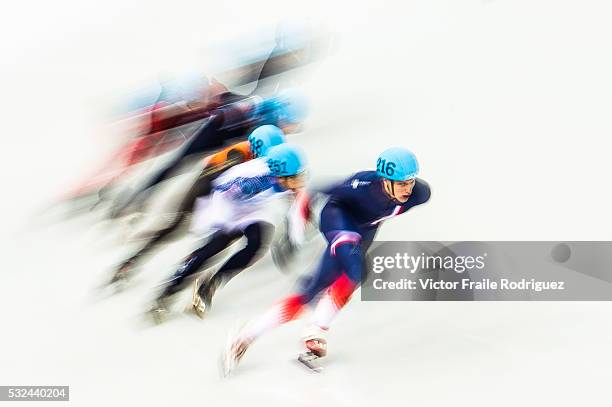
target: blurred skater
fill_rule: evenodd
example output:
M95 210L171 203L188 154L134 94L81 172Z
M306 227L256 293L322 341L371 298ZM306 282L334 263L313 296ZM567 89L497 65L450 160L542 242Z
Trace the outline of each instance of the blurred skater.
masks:
M311 331L304 339L305 351L299 357L300 362L315 369L315 361L327 355L327 343L325 335L333 319L348 301L361 282L365 255L373 240L378 229L383 222L429 200L430 192L428 184L417 177L419 167L414 153L402 148L392 148L383 152L378 158L376 171L365 171L357 173L342 183L323 191L330 198L320 213L320 230L328 243L316 272L306 280L296 294L287 297L261 316L250 321L229 343L223 358L225 375L230 374L251 344L263 334L280 325L297 318L306 305L317 299Z
M227 260L198 287L194 297L193 309L201 316L210 309L213 296L218 287L224 284L248 267L266 252L275 226L285 215L297 192L302 189L304 182L305 161L300 149L290 144L280 144L270 149L265 156L234 167L226 172L215 181L210 203L200 208L197 204L193 224L194 230L203 232L211 229L215 232L202 246L191 253L181 264L172 277L163 283L163 287L150 312L156 322L161 322L168 311L174 295L187 286L193 276L208 265L210 259L228 247L238 239L245 238L245 245Z

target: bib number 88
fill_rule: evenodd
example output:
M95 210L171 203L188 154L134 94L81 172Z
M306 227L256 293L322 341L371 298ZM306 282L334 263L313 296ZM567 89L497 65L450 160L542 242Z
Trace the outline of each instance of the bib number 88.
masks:
M250 142L250 148L252 153L258 158L261 154L262 147L264 142L260 139L251 139Z

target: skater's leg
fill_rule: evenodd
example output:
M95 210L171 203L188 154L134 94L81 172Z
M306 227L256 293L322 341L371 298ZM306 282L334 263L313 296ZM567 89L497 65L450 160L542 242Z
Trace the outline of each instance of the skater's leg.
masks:
M358 233L352 224L351 220L340 210L332 205L328 205L323 211L321 227L329 243L329 255L334 257L338 264L338 268L343 271L328 288L318 302L314 312L313 324L304 339L307 352L299 357L308 359L324 357L327 353L326 332L329 328L332 321L349 300L361 281L363 270L363 254L370 246L377 230L365 230Z
M270 330L294 319L298 317L303 310L306 304L312 300L318 292L329 286L339 275L336 259L329 255L329 251L326 251L321 262L318 270L314 277L309 279L299 294L291 296L281 301L261 316L250 321L241 331L238 335L230 339L223 358L224 375L228 375L233 370L252 342L262 335Z
M185 280L190 276L198 272L205 262L229 246L238 236L234 234L218 231L210 239L205 245L191 253L182 263L172 277L164 283L164 288L159 297L167 297L181 290L185 285Z
M198 153L204 152L212 148L221 146L225 137L222 130L220 130L224 120L223 115L214 115L198 129L194 135L185 143L170 161L163 168L158 171L141 187L136 191L120 199L111 212L113 217L117 216L120 214L147 191L152 187L169 178L172 172L176 170L185 157Z
M203 152L211 148L217 147L222 145L223 140L219 140L217 133L219 133L219 129L223 122L222 116L212 116L207 122L203 124L183 147L173 160L169 163L146 183L143 188L143 191L155 185L168 178L169 174L177 168L184 158L192 154Z
M314 312L313 323L321 329L325 330L329 329L332 321L340 310L350 299L355 289L355 286L345 273L341 275L326 291L325 293L318 302Z
M246 245L223 264L219 270L209 279L205 281L198 287L193 299L193 308L197 315L202 317L210 308L214 294L218 287L225 284L232 278L258 259L261 255L267 251L273 230L273 225L263 222L257 222L246 227L243 233L247 241Z
M327 204L321 214L321 231L328 241L328 245L316 273L302 284L300 294L292 296L280 302L263 316L245 327L244 334L247 339L251 341L270 329L296 318L302 310L304 305L312 301L320 292L328 287L342 275L342 271L348 266L352 268L352 273L360 273L361 264L353 265L354 260L360 262L361 253L352 253L353 250L361 249L359 245L361 235L351 230L355 230L350 221L337 206ZM351 282L351 286L356 286L357 283Z
M314 275L303 282L301 289L297 295L293 295L281 301L260 317L252 320L246 325L235 342L236 346L246 346L265 333L277 327L298 317L303 310L306 304L310 303L320 292L334 283L343 273L343 266L342 261L355 270L360 271L361 263L357 268L350 262L361 259L359 254L350 253L355 248L361 249L359 244L361 237L355 230L339 208L328 204L321 213L321 231L328 241L328 245L317 270ZM349 287L354 289L357 284L351 281Z
M298 317L303 310L305 306L315 298L317 294L326 288L336 280L341 273L337 268L337 262L335 258L331 256L327 253L325 253L317 271L314 275L303 283L299 293L286 298L276 304L262 316L253 320L246 325L242 333L245 339L251 342L268 331L294 319Z
M340 208L329 204L322 210L320 227L328 242L328 246L316 274L306 282L300 294L292 296L282 301L262 316L253 320L247 324L240 334L232 340L231 345L225 355L224 362L225 373L229 374L238 362L250 344L261 335L274 328L297 317L307 303L313 300L319 292L329 287L330 299L334 308L339 309L349 300L352 293L360 282L362 270L362 249L361 242L364 241L364 247L368 248L376 230L365 233L358 233L350 219ZM326 355L326 340L320 335L305 338L307 352L301 355L299 360L306 364L302 357L319 358ZM320 310L321 326L328 326L331 318ZM332 319L337 311L332 310Z
M376 231L363 231L356 227L350 216L345 213L343 209L333 204L327 204L324 208L321 214L321 223L320 227L322 231L329 243L328 249L330 254L336 258L341 268L346 274L349 279L356 285L361 281L361 277L363 266L363 249L362 240L367 247Z
M209 194L211 189L211 181L209 177L200 177L194 184L181 203L177 211L176 217L172 220L171 224L164 228L155 232L153 236L146 242L144 246L126 260L119 266L113 279L113 281L119 278L127 277L131 270L139 260L161 244L166 241L169 236L177 229L187 214L192 212L194 207L195 201L197 197Z
M269 246L271 235L273 231L273 225L263 222L259 222L250 225L245 228L243 233L247 240L246 245L239 251L232 255L214 275L213 279L220 284L225 284L236 275L253 263L264 254Z
M333 320L346 303L350 300L352 294L359 284L354 284L354 280L349 278L348 274L343 273L326 291L318 302L314 312L313 324L315 331L320 330L324 331L328 330ZM362 253L365 253L369 248L375 236L375 231L368 231L363 234L361 242ZM365 270L364 266L361 270Z
M304 337L304 341L307 352L299 357L309 359L320 358L326 356L327 352L327 346L326 333L329 328L332 321L343 307L350 299L358 284L349 278L347 274L343 272L325 291L323 295L318 301L314 311L313 323Z
M130 271L141 258L156 248L159 244L163 243L172 232L176 230L186 215L183 213L179 213L169 226L155 232L153 236L146 242L144 246L135 253L120 265L118 272L124 272L129 273Z
M224 369L226 376L234 368L251 343L265 333L285 323L297 318L304 309L306 304L310 302L323 290L328 287L342 275L337 256L332 254L330 241L316 273L304 282L299 294L293 295L281 301L261 316L250 321L236 337L232 338L224 356ZM306 345L313 357L323 356L326 345L325 341L315 338L306 338ZM308 344L313 344L312 350Z
M325 290L324 295L320 298L315 309L314 318L314 324L304 338L304 342L307 350L307 352L299 357L308 359L324 357L327 353L327 342L325 337L325 333L329 327L330 323L342 307L346 304L357 287L359 282L349 278L349 274L343 271L332 275L330 272L330 279L333 275L333 282L327 282L324 287L330 287ZM332 249L334 243L331 243L329 249L329 256L335 259L338 264L338 270L342 270L338 256L338 248ZM348 254L350 261L354 261L355 254ZM351 247L347 244L342 245L346 248ZM358 246L355 250L360 250Z

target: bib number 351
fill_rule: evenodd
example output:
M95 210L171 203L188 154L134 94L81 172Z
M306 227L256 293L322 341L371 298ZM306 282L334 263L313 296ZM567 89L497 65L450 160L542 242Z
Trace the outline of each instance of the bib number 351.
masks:
M282 174L287 172L287 163L283 161L276 160L270 159L267 163L271 171L276 174Z

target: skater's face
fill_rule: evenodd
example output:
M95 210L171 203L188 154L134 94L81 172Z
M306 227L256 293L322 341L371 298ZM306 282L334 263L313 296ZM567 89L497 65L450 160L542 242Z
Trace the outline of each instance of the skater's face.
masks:
M282 188L286 190L290 190L296 192L300 190L304 187L305 181L304 174L299 174L289 177L278 177L278 181Z
M416 181L413 179L405 181L391 181L386 179L382 182L384 182L385 192L391 197L402 203L407 202L411 195Z

